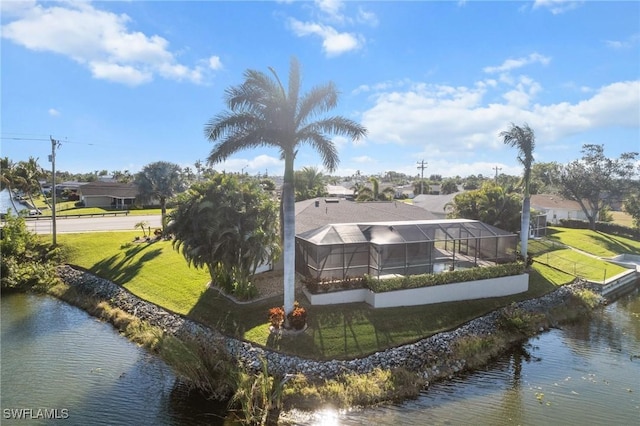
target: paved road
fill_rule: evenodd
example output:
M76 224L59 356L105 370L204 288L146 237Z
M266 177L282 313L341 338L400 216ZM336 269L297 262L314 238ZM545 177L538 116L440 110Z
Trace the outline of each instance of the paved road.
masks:
M131 215L127 216L113 216L82 218L64 218L58 217L56 221L56 233L70 233L93 232L98 231L135 230L135 224L145 220L152 229L159 228L161 224L161 219L160 215ZM30 230L38 234L52 234L52 222L51 218L39 218L37 219L27 219L27 226Z

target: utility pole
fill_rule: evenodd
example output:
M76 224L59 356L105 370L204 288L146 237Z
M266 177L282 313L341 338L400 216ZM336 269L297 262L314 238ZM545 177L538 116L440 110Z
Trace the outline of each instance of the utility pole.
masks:
M417 168L421 170L421 175L420 190L420 194L422 194L424 193L423 189L424 177L424 170L426 167L425 161L423 160L420 162L418 162L416 163L420 165Z
M49 160L52 164L52 228L53 242L53 246L57 246L56 223L56 179L55 158L56 154L55 150L61 146L59 141L54 139L50 136L52 151L51 155L49 156Z
M496 166L492 169L495 170L495 182L497 186L498 180L498 171L503 169Z

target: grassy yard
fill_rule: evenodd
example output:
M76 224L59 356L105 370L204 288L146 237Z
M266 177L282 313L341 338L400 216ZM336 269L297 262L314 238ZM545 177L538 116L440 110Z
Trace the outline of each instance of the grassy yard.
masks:
M268 308L282 304L281 296L245 305L237 305L205 286L209 279L207 271L189 268L181 254L172 249L171 242L135 243L134 238L140 232L112 232L108 233L70 234L58 235L58 241L67 254L69 263L83 267L100 276L114 281L138 296L171 310L188 316L230 335L285 352L322 360L352 358L418 340L444 330L452 329L474 318L515 301L537 297L573 280L573 276L535 262L530 278L529 292L508 297L411 307L375 309L364 303L327 306L310 306L302 293L298 291L297 298L308 310L309 326L304 333L293 338L277 339L270 335L267 322ZM621 247L629 243L623 241Z
M283 303L280 297L247 305L237 305L212 290L205 290L209 277L206 271L189 268L182 256L173 249L170 242L133 243L136 231L86 234L63 234L58 237L59 244L67 251L69 263L83 267L98 275L116 282L138 296L171 310L191 317L231 335L287 352L320 359L345 358L359 356L419 339L456 326L512 301L542 295L557 286L571 281L571 276L557 273L551 280L540 274L533 274L529 293L515 297L500 298L415 307L374 309L364 303L323 307L309 306L301 292L297 297L309 312L309 326L304 335L291 339L273 339L268 330L267 313L269 308Z
M598 231L574 229L555 227L549 227L547 235L549 239L556 241L569 246L578 248L583 251L596 256L603 257L611 257L621 253L640 254L640 241L636 241L628 238L613 236Z
M613 218L613 222L620 225L629 227L633 227L633 220L632 216L625 212L619 211L611 211L611 214Z

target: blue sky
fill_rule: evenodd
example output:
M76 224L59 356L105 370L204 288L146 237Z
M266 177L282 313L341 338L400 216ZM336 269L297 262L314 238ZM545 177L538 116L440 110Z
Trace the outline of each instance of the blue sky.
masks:
M224 110L224 89L240 83L245 69L267 70L271 66L286 80L291 56L295 55L302 65L303 91L332 80L341 92L337 113L362 123L368 130L367 138L356 143L336 137L341 161L335 175L376 174L392 170L417 175L417 161L427 161L425 175L462 176L473 174L494 175L494 166L511 175L521 174L514 149L503 144L498 135L512 124L528 123L536 133L535 160L566 162L579 158L583 143L605 144L605 153L612 158L625 151L640 151L640 1L608 2L545 0L515 2L443 1L439 2L273 1L251 2L198 1L194 2L138 1L125 2L31 1L2 1L1 154L17 161L35 156L45 168L50 150L49 135L63 142L56 158L57 169L78 172L125 170L136 172L152 161L165 160L192 167L197 160L205 160L213 145L203 137L203 127L210 118ZM219 170L280 175L284 169L276 149L246 150L214 167ZM309 148L299 151L294 167L321 166L320 158Z

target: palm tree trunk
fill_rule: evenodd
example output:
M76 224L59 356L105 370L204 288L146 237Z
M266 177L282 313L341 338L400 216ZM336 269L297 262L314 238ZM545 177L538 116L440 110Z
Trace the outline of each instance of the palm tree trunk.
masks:
M284 288L284 309L286 315L290 313L294 310L295 294L295 205L293 161L293 153L285 153L285 169L282 193L284 225L283 236L284 234L283 243Z
M521 253L524 258L525 262L526 262L528 250L528 244L530 224L530 198L529 194L525 194L522 211L521 220Z
M166 208L166 198L164 197L160 197L161 211L161 224L162 234L164 237L165 233L165 228Z

